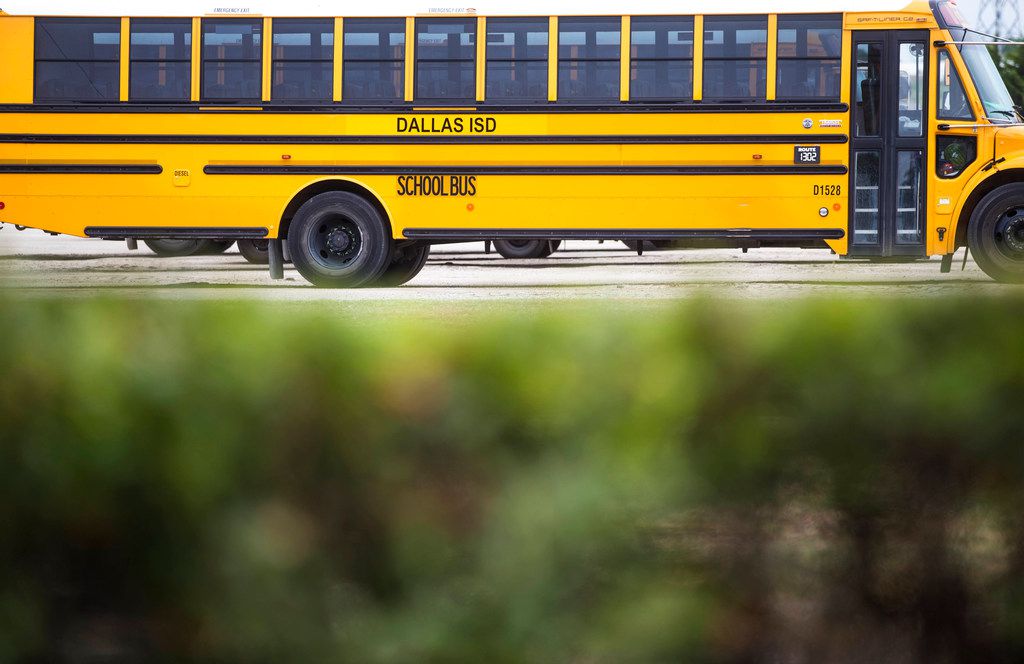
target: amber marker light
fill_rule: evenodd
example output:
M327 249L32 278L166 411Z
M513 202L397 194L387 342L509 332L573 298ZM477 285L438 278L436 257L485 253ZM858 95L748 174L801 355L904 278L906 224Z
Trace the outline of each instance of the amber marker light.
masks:
M287 161L292 159L292 156L287 154L281 156L281 159Z
M834 211L839 212L842 210L842 205L838 203L833 206Z
M468 212L472 212L475 210L475 206L472 204L468 204L466 209L467 209Z

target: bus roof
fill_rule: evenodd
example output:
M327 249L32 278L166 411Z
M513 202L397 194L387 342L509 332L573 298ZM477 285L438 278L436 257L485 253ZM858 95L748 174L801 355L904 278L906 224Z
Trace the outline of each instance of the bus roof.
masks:
M234 0L184 0L174 3L145 3L127 0L88 1L84 0L3 0L1 13L26 16L139 16L164 17L225 15L246 16L317 17L345 16L364 17L399 17L429 15L532 16L587 15L660 15L875 12L899 12L931 14L928 0L841 0L835 4L812 0L732 0L727 3L714 3L703 0L589 0L585 3L569 0L465 0L455 3L443 0L381 0L357 3L320 2L313 0L253 0L249 2Z

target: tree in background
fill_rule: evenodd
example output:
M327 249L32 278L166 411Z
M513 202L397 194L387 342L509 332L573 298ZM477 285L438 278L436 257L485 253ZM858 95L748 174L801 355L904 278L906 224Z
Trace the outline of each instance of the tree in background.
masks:
M1018 105L1024 104L1024 46L1012 46L993 49L996 62L1012 97Z

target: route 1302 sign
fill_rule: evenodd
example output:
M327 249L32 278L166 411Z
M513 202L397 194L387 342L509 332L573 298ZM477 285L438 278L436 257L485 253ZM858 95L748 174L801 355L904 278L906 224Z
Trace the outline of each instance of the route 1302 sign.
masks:
M794 160L796 164L804 165L811 164L821 164L821 150L820 146L796 146Z

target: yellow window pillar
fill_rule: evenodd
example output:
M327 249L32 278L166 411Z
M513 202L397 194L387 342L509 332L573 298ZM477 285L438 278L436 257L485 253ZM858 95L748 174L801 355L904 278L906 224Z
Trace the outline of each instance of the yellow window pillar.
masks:
M623 16L622 20L620 44L620 101L624 102L628 102L630 98L631 49L631 16Z
M774 101L777 95L778 49L778 16L772 13L768 18L767 53L766 96L767 101Z
M336 18L334 27L333 72L333 102L339 102L343 101L343 62L344 40L344 18Z
M558 17L554 16L549 18L549 42L548 65L548 101L553 102L557 101L558 95L558 74L559 66L558 57L559 21Z
M703 98L703 80L704 58L704 17L699 15L694 17L693 69L693 101L701 101Z
M477 22L476 64L476 101L481 102L485 101L486 91L486 54L487 36L486 17L478 17Z
M273 22L271 18L267 17L263 19L262 54L262 101L267 102L271 100L272 84L272 38Z
M415 18L406 18L406 39L405 62L405 101L410 102L414 101L415 91L415 55L416 33Z
M130 18L122 18L120 25L120 42L119 97L120 101L124 102L129 100L130 73Z
M202 53L202 19L198 18L192 18L192 51L191 74L191 101L196 102L200 101L201 93L201 75Z

